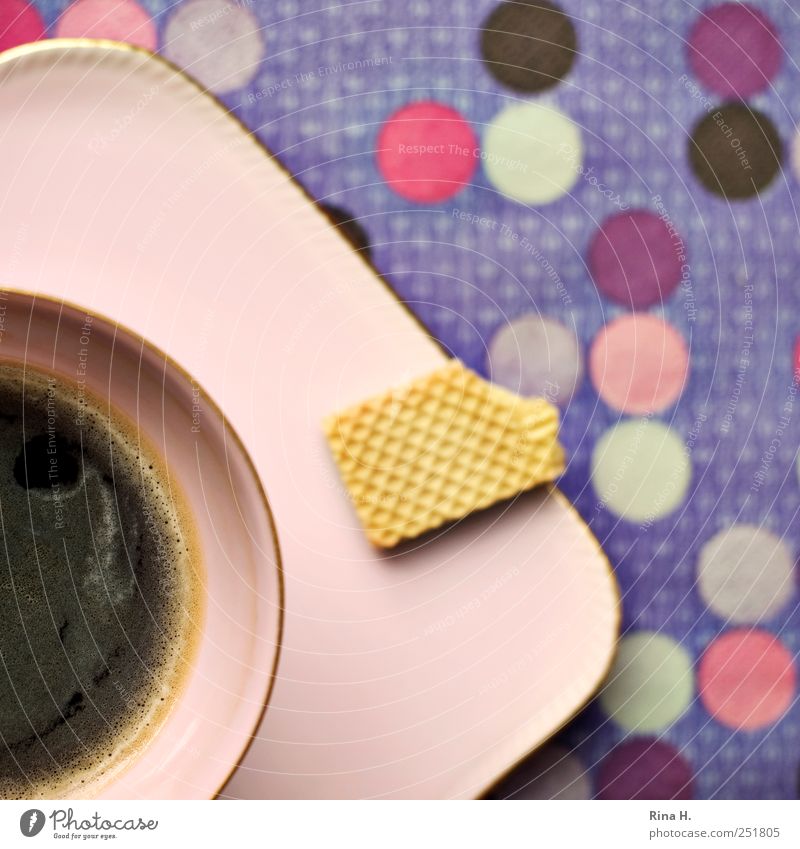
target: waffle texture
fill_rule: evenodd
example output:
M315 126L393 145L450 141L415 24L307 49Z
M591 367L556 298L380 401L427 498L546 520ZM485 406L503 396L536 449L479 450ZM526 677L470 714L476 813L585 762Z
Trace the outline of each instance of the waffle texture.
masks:
M558 410L543 398L525 399L485 381L456 359L436 371L324 419L324 429L344 484L371 543L387 548L556 478L564 469L564 453L557 440Z

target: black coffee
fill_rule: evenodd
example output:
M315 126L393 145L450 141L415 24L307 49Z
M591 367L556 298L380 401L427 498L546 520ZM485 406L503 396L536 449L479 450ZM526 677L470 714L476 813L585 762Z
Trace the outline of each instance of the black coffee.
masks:
M197 547L189 518L159 457L139 442L135 426L76 384L56 376L11 365L0 366L0 797L20 798L78 793L140 747L159 725L176 692L195 644L200 609Z

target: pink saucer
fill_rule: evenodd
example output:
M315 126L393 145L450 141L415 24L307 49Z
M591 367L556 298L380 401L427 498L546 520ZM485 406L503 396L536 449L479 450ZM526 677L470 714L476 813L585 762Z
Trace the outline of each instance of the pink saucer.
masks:
M538 491L476 516L401 554L381 555L366 542L329 456L320 425L323 415L439 366L445 356L388 289L348 247L281 168L214 100L161 60L125 46L89 41L48 41L10 51L0 58L0 107L7 118L0 151L8 170L0 221L0 258L5 285L65 298L110 315L168 352L209 390L243 438L268 494L275 518L286 577L286 617L278 679L255 741L222 795L233 797L475 797L566 722L598 688L611 663L620 620L616 584L606 559L587 527L558 491ZM198 773L213 765L197 758Z

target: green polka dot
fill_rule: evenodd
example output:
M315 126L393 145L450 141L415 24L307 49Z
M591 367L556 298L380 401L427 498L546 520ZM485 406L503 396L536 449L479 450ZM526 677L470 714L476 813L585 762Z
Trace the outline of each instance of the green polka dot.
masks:
M582 158L582 143L578 127L558 110L535 103L511 105L501 111L491 123L484 137L481 155L488 178L499 191L516 200L536 205L551 202L568 192L578 179Z
M646 419L626 421L608 430L596 444L592 457L592 481L601 504L617 515L631 521L642 522L654 520L668 515L684 502L691 476L691 466L685 446L679 437L662 422Z
M623 638L620 643L615 663L607 683L600 694L600 704L605 713L626 730L647 733L663 730L681 715L688 707L693 697L692 660L687 651L669 637L653 632L639 632Z

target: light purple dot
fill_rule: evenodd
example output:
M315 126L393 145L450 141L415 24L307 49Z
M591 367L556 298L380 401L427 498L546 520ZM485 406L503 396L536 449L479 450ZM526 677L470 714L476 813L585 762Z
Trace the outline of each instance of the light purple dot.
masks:
M599 769L597 798L623 800L637 799L650 800L693 799L693 776L691 767L678 751L665 742L649 738L639 738L619 745L604 759Z
M710 89L726 97L746 98L766 88L779 70L782 58L782 49L775 26L761 11L748 4L729 2L714 7L701 14L690 33L687 51L690 65L695 76Z
M613 301L632 309L642 309L661 302L670 296L680 281L683 267L686 261L684 244L678 231L649 210L635 210L614 215L606 219L591 241L588 254L589 269L598 289Z
M493 381L521 395L532 397L544 397L554 403L566 405L581 382L583 375L583 357L575 331L555 320L530 312L501 327L494 336L489 346L488 367Z

